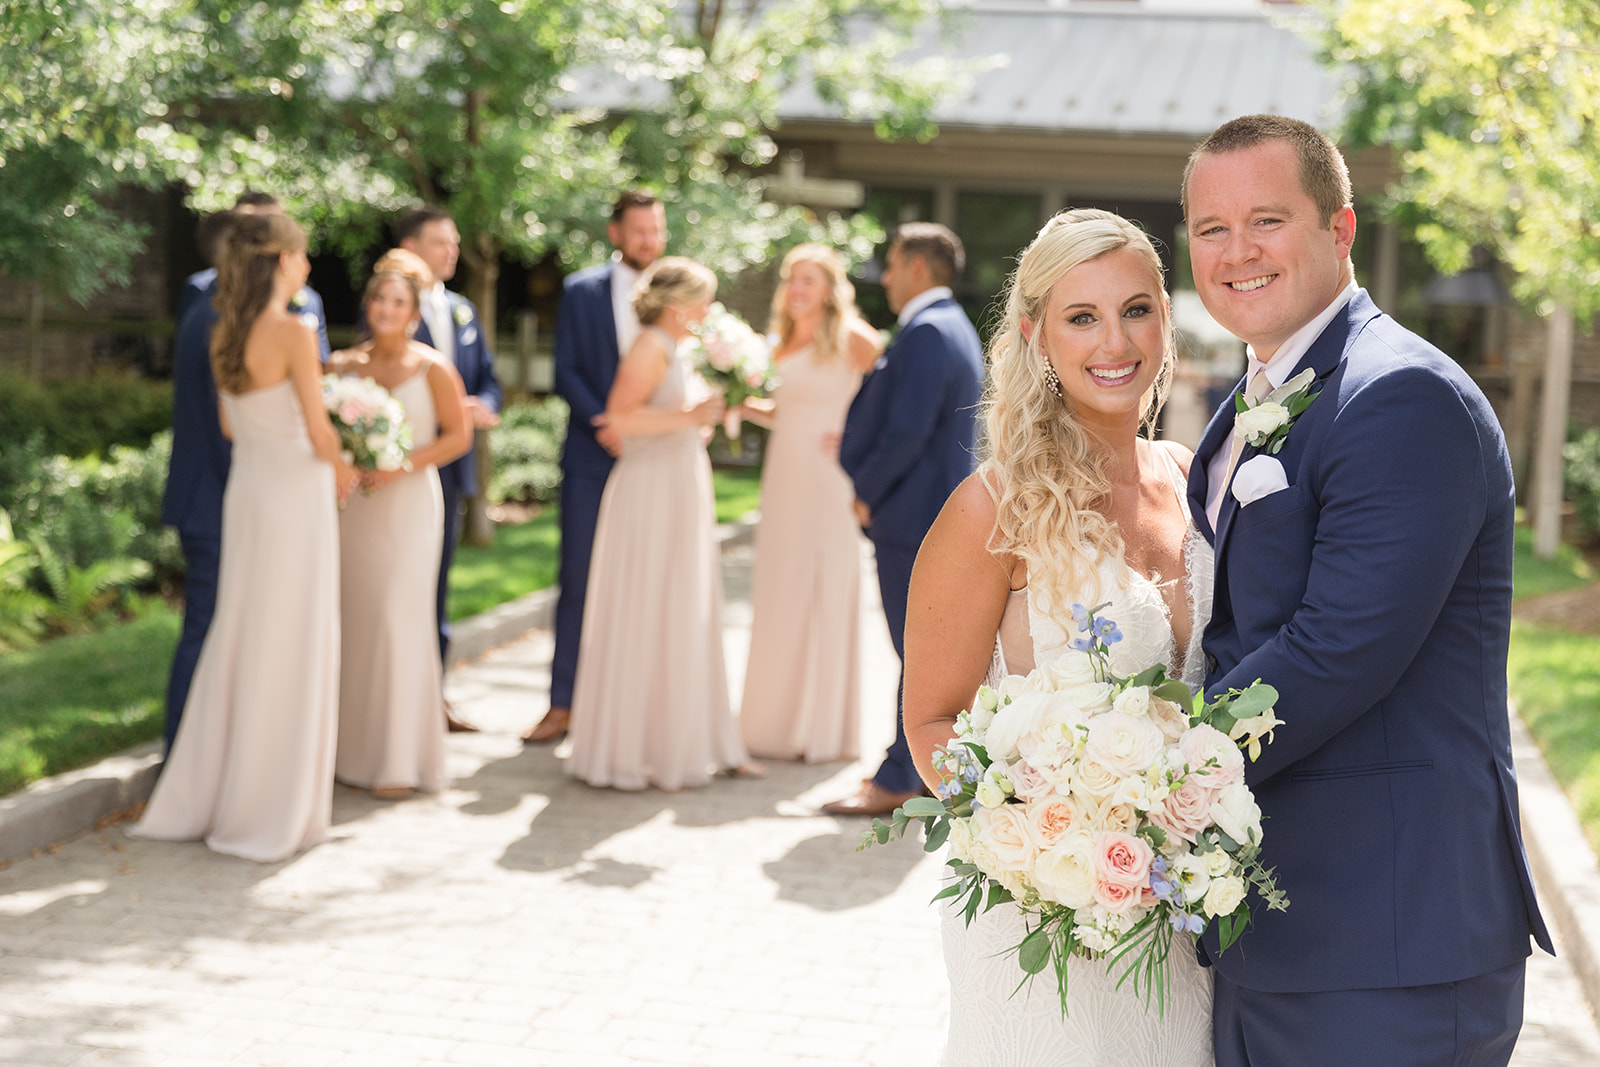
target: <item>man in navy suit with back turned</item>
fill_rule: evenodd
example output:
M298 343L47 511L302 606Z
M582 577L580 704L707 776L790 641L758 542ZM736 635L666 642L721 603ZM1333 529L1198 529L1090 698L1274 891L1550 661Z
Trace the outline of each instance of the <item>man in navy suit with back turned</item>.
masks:
M840 447L840 463L855 485L857 515L874 546L882 602L894 649L903 661L906 605L912 568L921 542L951 492L974 468L978 406L984 373L980 340L949 289L964 267L964 251L958 238L943 225L912 222L899 228L888 252L882 281L890 308L898 314L899 332L861 387L849 410ZM895 707L896 737L879 769L851 797L823 805L828 814L871 816L888 814L924 789L911 758L900 713L903 691L903 668Z
M474 432L498 425L503 392L494 369L490 339L484 335L475 305L469 299L444 287L456 274L461 237L449 211L435 206L422 206L404 213L394 225L397 245L420 256L434 275L434 285L422 294L421 320L414 339L431 347L459 370L465 390L465 407ZM447 601L449 573L460 531L461 497L479 492L475 448L438 470L444 505L444 538L437 582L436 606L440 657L447 667L450 635ZM443 711L450 731L475 731L477 727L454 715L447 701Z
M621 452L621 437L604 424L604 409L621 358L638 334L639 325L630 300L635 282L664 250L667 233L664 206L652 193L635 190L624 193L614 204L606 233L616 252L608 263L576 273L565 280L555 342L555 391L569 404L570 414L561 462L563 476L560 502L561 550L549 710L542 720L522 736L527 743L549 743L561 739L567 732L580 643L589 564L601 498L615 457Z
M1529 936L1550 950L1524 856L1509 735L1505 674L1512 588L1513 486L1504 439L1485 397L1454 361L1383 314L1355 283L1349 255L1356 231L1348 172L1338 150L1312 126L1259 114L1225 123L1194 151L1184 178L1184 206L1195 284L1211 316L1250 346L1248 397L1307 373L1318 392L1272 455L1236 432L1232 398L1213 417L1190 468L1190 508L1216 552L1215 606L1204 636L1209 694L1262 679L1279 690L1276 738L1244 772L1266 820L1263 857L1291 902L1285 913L1255 908L1252 928L1225 953L1211 930L1202 943L1215 972L1214 1045L1218 1065L1505 1065L1520 1031Z
M218 413L218 401L210 360L210 337L218 315L212 303L221 253L237 216L249 213L283 213L278 200L269 194L249 191L239 197L233 209L207 217L200 226L201 252L213 266L186 279L179 300L179 324L173 346L173 432L169 470L162 506L162 522L177 529L185 559L184 621L169 673L164 731L165 746L169 751L180 722L196 663L214 613L220 554L222 500L231 462L231 442L223 436ZM308 286L295 296L293 305L316 331L325 361L329 351L322 300Z

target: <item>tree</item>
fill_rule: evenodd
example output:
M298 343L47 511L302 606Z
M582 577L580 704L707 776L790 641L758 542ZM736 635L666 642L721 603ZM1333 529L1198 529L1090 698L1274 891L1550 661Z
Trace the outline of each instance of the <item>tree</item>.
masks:
M1562 464L1574 320L1589 323L1600 310L1600 7L1591 0L1350 0L1329 7L1324 57L1347 74L1345 140L1355 145L1388 144L1395 149L1403 177L1391 195L1396 214L1411 223L1429 258L1442 272L1460 271L1477 247L1487 248L1513 272L1514 293L1548 319L1548 345L1533 491L1536 552L1551 558L1559 546Z

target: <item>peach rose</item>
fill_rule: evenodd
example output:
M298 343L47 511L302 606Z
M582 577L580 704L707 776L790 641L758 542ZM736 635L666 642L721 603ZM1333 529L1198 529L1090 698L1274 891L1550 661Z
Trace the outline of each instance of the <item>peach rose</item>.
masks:
M1113 883L1136 889L1141 888L1148 884L1150 867L1154 854L1148 843L1141 838L1127 833L1108 831L1100 833L1095 841L1094 858L1097 882Z
M1076 804L1066 798L1052 797L1025 805L1034 840L1040 850L1052 848L1066 835L1082 829L1085 822L1084 815Z

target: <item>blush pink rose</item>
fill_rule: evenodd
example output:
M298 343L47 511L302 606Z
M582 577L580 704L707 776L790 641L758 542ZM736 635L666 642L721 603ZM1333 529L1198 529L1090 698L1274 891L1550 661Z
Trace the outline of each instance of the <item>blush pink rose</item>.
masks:
M1098 835L1095 843L1094 858L1097 880L1137 889L1147 884L1154 850L1142 838L1126 833L1107 831Z
M1055 785L1030 763L1025 760L1020 760L1009 765L1005 775L1011 781L1016 796L1025 800L1036 800L1051 794L1055 789Z
M1124 885L1120 883L1097 878L1094 885L1093 894L1095 901L1108 911L1115 914L1123 914L1139 906L1143 895L1140 888Z
M1211 823L1210 810L1218 792L1209 786L1204 777L1192 775L1185 780L1180 788L1170 793L1162 804L1150 811L1149 818L1168 832L1192 844L1198 833Z

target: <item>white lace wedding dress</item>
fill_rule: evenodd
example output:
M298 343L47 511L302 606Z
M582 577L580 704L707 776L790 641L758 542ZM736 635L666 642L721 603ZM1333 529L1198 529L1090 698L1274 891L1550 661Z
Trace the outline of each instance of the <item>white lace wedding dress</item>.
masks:
M1206 1067L1213 1063L1211 1027L1212 978L1180 937L1171 955L1171 995L1163 1014L1125 986L1120 991L1103 962L1071 959L1068 970L1068 1015L1062 1019L1054 974L1050 967L1019 990L1022 973L1012 950L1026 934L1022 913L1012 904L1002 904L966 924L959 906L944 903L942 918L944 954L951 987L950 1024L942 1067ZM1109 560L1101 566L1099 599L1086 590L1063 595L1061 605L1111 602L1100 614L1117 622L1124 639L1110 648L1113 671L1126 676L1160 661L1193 689L1204 683L1201 635L1210 613L1213 567L1212 550L1190 520L1183 548L1187 575L1168 579L1184 587L1190 620L1188 646L1179 654L1161 585ZM1030 588L1015 591L1006 607L997 644L996 666L1000 673L1023 673L1068 651L1069 636L1051 614L1047 596ZM1180 502L1184 501L1182 474L1163 450Z

